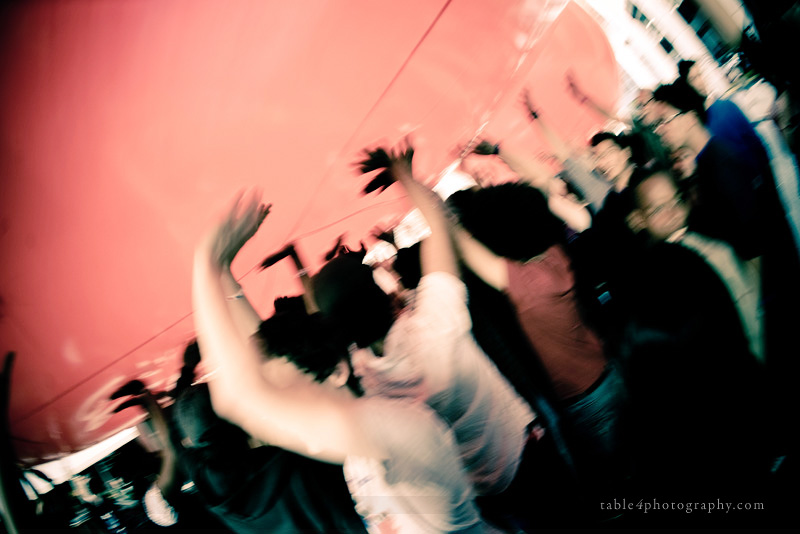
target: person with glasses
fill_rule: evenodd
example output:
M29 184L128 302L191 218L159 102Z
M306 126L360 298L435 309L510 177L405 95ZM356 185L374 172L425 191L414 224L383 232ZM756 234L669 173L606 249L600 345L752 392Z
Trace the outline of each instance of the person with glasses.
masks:
M688 224L690 208L683 200L674 178L664 169L636 177L633 183L635 208L630 218L636 221L636 226L645 230L652 240L662 242L679 243L700 255L714 270L725 284L738 311L752 354L763 363L764 356L763 333L763 319L760 307L761 294L758 273L753 264L742 261L735 253L729 244L692 231Z
M694 177L691 188L696 199L690 217L690 223L698 232L730 243L741 257L748 260L761 255L763 241L761 237L764 232L760 206L757 200L757 184L764 181L760 174L744 161L739 156L725 141L713 135L706 124L707 118L702 101L693 90L682 84L661 85L654 93L654 98L661 103L662 115L657 122L656 131L670 150L675 152L684 148L696 154Z

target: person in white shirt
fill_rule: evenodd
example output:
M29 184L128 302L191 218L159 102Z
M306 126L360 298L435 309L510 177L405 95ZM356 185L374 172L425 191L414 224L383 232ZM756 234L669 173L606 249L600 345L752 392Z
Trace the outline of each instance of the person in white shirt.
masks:
M356 508L371 533L388 532L421 533L457 532L470 534L488 531L475 506L469 479L465 476L450 432L428 407L376 397L358 397L346 386L350 374L346 349L337 344L320 316L295 312L274 316L259 326L260 319L230 275L230 265L240 248L253 236L270 210L253 194L243 202L237 202L224 219L195 249L192 291L197 338L204 365L211 371L209 390L214 410L258 440L319 460L342 465ZM278 344L272 336L251 337L252 332L268 329L280 332L285 340ZM309 375L310 368L327 368L324 374ZM264 353L273 355L264 363Z
M351 350L354 372L360 379L366 395L405 399L428 404L453 430L463 464L479 495L501 495L515 479L532 432L537 430L532 409L518 394L479 346L472 335L466 288L459 276L456 254L441 199L413 177L411 165L412 149L408 148L390 155L381 149L369 153L361 168L366 172L384 167L383 178L400 183L428 223L430 235L421 242L420 257L422 276L411 304L398 312L392 309L392 300L378 286L369 267L362 264L362 254L345 254L331 260L313 278L315 298L320 309L353 344Z

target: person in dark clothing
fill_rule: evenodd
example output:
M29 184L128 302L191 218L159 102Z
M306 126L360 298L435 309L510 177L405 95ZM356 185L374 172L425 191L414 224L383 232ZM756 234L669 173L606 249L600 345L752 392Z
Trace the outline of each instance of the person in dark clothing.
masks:
M631 403L628 431L634 457L635 494L666 500L708 502L713 499L763 500L770 463L770 415L763 372L750 352L737 312L723 283L710 266L695 252L678 244L660 243L648 250L643 259L642 268L629 282L620 298L628 311L625 335L621 348ZM720 526L720 517L681 514L659 514L658 526Z
M197 344L193 341L184 352L184 364L176 388L169 394L176 399L168 414L163 411L153 395L138 381L129 382L120 392L135 394L120 407L140 404L147 411L164 448L161 472L147 499L152 509L147 513L161 524L169 524L163 518L179 521L177 526L186 525L193 510L185 507L192 501L180 493L183 482L192 481L196 490L195 498L224 525L234 533L284 534L330 532L361 534L367 532L355 511L340 467L310 459L276 447L266 446L251 448L248 435L238 427L221 419L214 413L207 384L193 385L195 368L200 360Z
M183 448L179 453L179 465L188 478L193 481L208 509L235 533L274 533L327 532L360 533L367 532L355 511L340 467L310 459L276 447L265 446L250 448L245 434L238 428L218 418L212 408L207 386L201 384L189 390L180 397L175 407L178 432L197 446Z
M793 341L787 336L800 318L795 305L800 294L800 265L785 213L777 195L771 173L767 166L756 169L746 163L722 140L713 135L705 124L706 114L696 96L684 86L674 85L660 87L655 94L662 103L664 114L657 129L667 145L674 149L686 146L697 154L695 171L689 189L692 200L689 219L689 230L728 242L743 260L761 257L761 275L767 326L767 356L782 354Z

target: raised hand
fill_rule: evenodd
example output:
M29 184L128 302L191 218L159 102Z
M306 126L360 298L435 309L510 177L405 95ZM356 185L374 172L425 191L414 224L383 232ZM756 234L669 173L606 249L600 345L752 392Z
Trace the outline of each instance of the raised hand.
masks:
M380 173L367 184L363 190L363 194L367 194L379 189L380 193L403 176L411 176L412 161L414 150L407 140L391 151L380 147L374 150L364 150L365 158L358 163L358 167L361 173L368 173L376 170L383 169Z
M479 155L494 155L499 153L499 144L494 144L487 140L483 140L475 146L472 150L473 153Z
M134 406L141 406L148 411L150 401L155 402L155 398L160 398L166 396L165 392L152 393L141 380L131 380L112 393L109 397L110 400L115 400L124 397L131 397L126 400L114 408L113 412L117 413Z
M362 194L367 194L377 190L381 192L394 183L394 179L388 168L391 164L390 156L382 147L371 151L364 149L365 158L358 163L360 173L365 174L380 169L384 169L371 180L363 189Z
M572 72L567 72L566 79L568 87L574 98L582 102L586 101L587 98L576 82Z
M522 98L523 104L529 116L533 120L539 119L539 116L535 106L531 98L530 92L527 88L523 91Z
M271 204L267 205L260 202L260 193L254 191L237 197L233 205L221 222L214 231L212 244L213 258L221 265L229 265L242 247L256 232L271 209Z

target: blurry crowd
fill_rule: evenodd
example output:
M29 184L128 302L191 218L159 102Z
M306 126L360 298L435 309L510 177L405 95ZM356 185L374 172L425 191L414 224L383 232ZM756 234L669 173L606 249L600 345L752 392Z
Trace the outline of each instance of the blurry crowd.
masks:
M775 103L793 101L791 79L750 77L724 95L708 95L700 63L682 61L678 80L638 93L631 115L621 118L594 102L591 92L569 77L564 82L578 107L609 117L610 130L596 133L584 147L569 144L527 90L521 110L547 141L547 158L532 156L507 139L474 139L461 151L464 162L494 159L510 168L517 180L500 184L480 184L442 199L415 176L413 140L365 151L358 167L367 177L366 194L402 187L431 230L423 240L374 265L365 264L366 248L352 250L338 242L317 273L306 270L293 243L264 260L263 269L290 258L303 282L304 294L277 299L274 314L263 322L229 271L232 260L268 217L270 208L254 193L242 197L196 248L192 284L197 342L188 346L181 380L166 404L136 380L114 395L144 408L163 461L144 500L151 521L170 529L188 520L181 507L189 480L193 495L226 528L235 532L530 532L542 528L690 526L786 526L795 485L796 441L791 414L796 412L797 343L794 329L800 322L800 186L793 133ZM684 506L646 515L614 504L624 500L681 503L762 503L763 509L737 513L687 513ZM394 247L392 228L375 233ZM199 362L208 375L199 383L194 371Z

